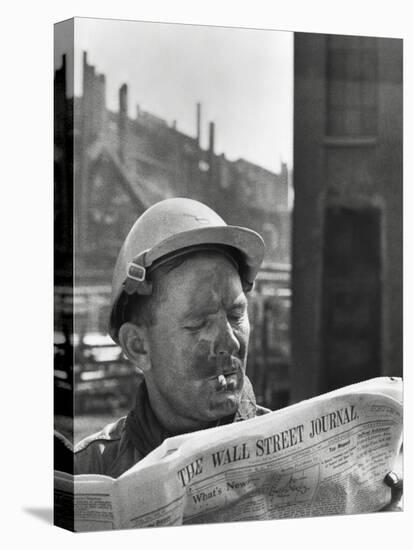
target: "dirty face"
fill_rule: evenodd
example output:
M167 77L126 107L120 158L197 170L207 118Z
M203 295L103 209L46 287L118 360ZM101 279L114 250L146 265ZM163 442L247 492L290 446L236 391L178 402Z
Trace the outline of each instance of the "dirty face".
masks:
M190 428L197 429L236 412L239 404L244 381L249 333L249 323L247 311L247 302L236 267L224 256L218 253L203 253L189 258L168 274L165 299L157 305L155 324L147 329L148 348L151 365L146 377L150 400L155 413L186 429Z

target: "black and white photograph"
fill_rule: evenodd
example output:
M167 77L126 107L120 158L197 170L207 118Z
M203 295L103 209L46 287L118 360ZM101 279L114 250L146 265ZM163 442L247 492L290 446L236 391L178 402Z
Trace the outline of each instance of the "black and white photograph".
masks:
M55 24L54 67L54 524L78 532L396 512L403 511L403 397L402 262L403 40L398 38L75 17Z

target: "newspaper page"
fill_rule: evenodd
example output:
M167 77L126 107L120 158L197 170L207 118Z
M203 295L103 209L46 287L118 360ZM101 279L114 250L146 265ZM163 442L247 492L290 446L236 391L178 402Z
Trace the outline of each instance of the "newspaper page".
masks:
M392 470L401 444L402 424L402 383L400 379L380 378L330 393L251 420L168 439L144 459L116 480L112 480L113 519L99 528L125 528L299 517L340 514L352 514L378 511L389 502L391 490L383 482L386 473ZM75 476L75 530L98 528L98 524L85 522L84 500L77 501L96 490L98 476Z
M89 475L75 476L63 472L55 471L54 478L55 510L55 516L58 520L57 525L71 529L73 526L75 531L111 530L119 528L120 521L117 509L116 485L113 478L99 475ZM81 481L76 480L81 477Z

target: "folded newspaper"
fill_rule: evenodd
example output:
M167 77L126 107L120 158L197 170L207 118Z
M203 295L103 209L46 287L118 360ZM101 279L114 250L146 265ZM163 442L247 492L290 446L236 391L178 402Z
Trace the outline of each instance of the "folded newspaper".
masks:
M117 479L99 475L71 475L55 471L55 489L59 495L60 502L70 495L74 506L74 530L78 531L269 519L341 514L354 514L378 511L390 501L390 490L383 481L386 474L394 468L401 447L402 429L402 381L398 378L377 378L346 387L250 420L170 438Z

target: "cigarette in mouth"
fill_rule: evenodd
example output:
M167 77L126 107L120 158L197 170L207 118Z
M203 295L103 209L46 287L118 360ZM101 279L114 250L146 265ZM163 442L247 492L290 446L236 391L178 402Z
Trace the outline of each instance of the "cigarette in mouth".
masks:
M218 376L218 382L221 388L225 388L227 385L226 379L224 375L222 375L222 374Z

